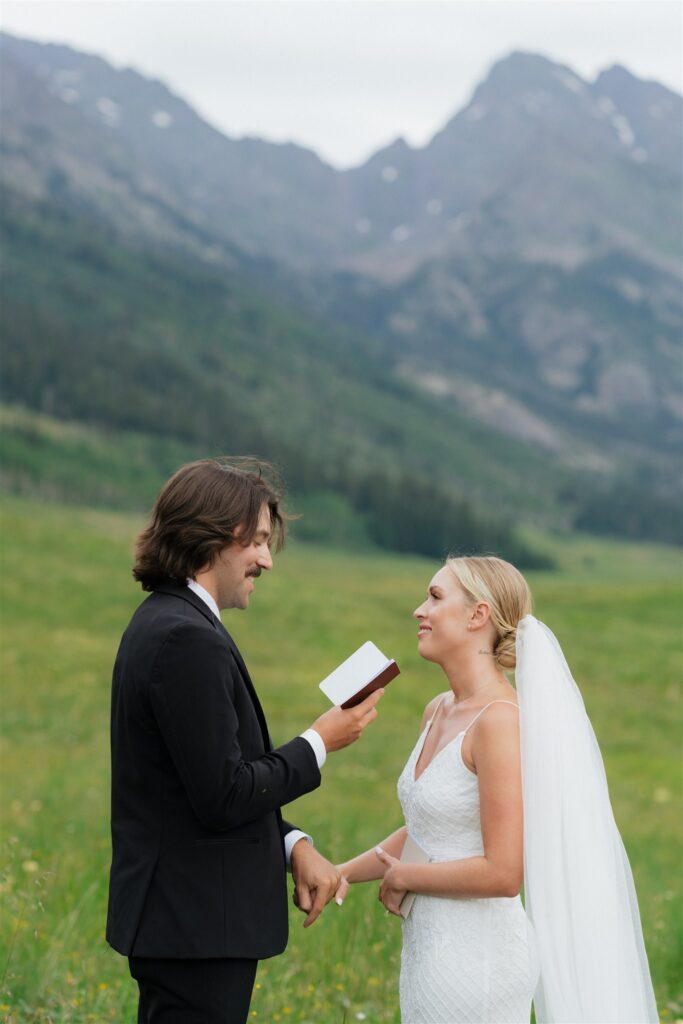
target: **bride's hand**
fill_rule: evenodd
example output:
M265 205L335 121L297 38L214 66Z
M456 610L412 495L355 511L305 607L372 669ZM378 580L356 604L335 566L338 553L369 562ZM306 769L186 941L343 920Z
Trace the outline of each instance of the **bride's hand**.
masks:
M379 891L379 899L390 913L400 917L400 905L407 891L400 878L402 866L400 861L386 853L381 847L376 847L375 854L385 867L385 872Z
M337 868L341 875L341 881L339 886L334 895L334 900L337 905L341 906L346 898L350 888L350 884L340 865L338 865Z

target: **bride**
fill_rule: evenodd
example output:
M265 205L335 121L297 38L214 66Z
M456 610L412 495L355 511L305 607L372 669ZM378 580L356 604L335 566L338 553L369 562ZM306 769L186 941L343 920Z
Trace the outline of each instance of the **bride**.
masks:
M512 565L494 557L450 558L430 582L426 599L416 610L419 654L442 668L450 688L426 706L418 740L397 783L406 824L372 849L339 866L343 878L336 901L342 903L350 884L381 879L379 898L390 913L397 914L407 892L418 894L403 924L400 994L402 1024L528 1024L533 998L537 1021L570 1024L648 1024L658 1020L630 869L612 814L601 756L579 693L553 634L531 615L532 599L526 580ZM425 857L400 861L408 835ZM515 668L516 690L504 673ZM526 911L518 894L524 882Z

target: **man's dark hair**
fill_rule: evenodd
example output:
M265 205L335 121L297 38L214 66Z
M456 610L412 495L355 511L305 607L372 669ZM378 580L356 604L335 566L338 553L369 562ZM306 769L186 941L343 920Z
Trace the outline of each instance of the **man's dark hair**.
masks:
M172 579L183 584L201 569L212 564L218 552L236 539L246 546L253 540L264 503L270 510L272 534L271 547L278 551L284 542L287 520L280 507L281 491L273 481L274 471L268 463L248 457L236 458L221 457L196 461L180 467L161 489L153 508L149 524L137 539L133 576L148 592L164 579ZM239 527L239 537L235 538L235 531Z

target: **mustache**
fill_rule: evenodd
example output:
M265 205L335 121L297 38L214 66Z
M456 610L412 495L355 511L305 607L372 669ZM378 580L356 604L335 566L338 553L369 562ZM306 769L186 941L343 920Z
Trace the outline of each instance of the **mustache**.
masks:
M250 569L246 574L247 577L252 577L259 578L262 573L262 569L259 567L255 567L254 569Z

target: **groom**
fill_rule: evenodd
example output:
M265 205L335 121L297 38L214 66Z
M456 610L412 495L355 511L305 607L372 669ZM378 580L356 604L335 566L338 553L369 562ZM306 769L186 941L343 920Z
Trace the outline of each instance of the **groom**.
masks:
M246 608L261 572L272 568L271 549L281 546L286 528L278 497L259 464L210 459L185 465L172 476L159 494L149 524L138 539L133 575L151 595L138 607L121 640L113 675L111 719L112 785L112 855L106 940L126 957L139 987L138 1024L242 1024L246 1021L258 960L276 955L286 947L288 926L286 868L292 868L297 905L306 913L305 927L314 922L341 882L336 868L316 852L309 837L282 818L281 806L318 787L326 754L354 742L374 717L381 690L353 709L332 708L299 736L273 749L264 714L241 654L220 621L220 608Z

